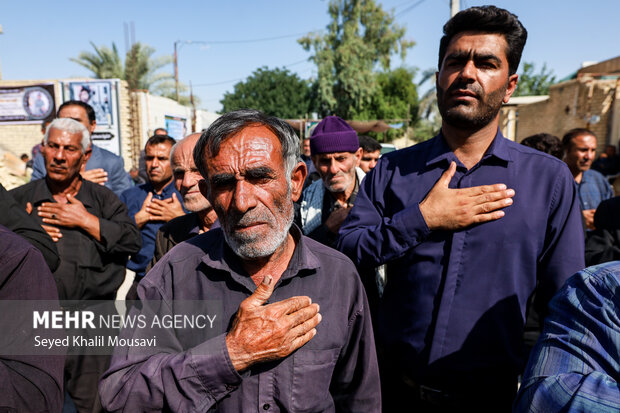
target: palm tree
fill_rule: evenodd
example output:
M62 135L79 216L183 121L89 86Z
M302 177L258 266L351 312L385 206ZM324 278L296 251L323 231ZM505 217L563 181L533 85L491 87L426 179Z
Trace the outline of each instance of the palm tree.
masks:
M168 55L152 57L156 49L138 42L133 44L131 48L126 54L124 64L121 61L116 45L112 43L111 49L106 46L97 47L93 42L90 42L96 53L82 52L77 57L70 60L90 70L96 78L119 78L127 81L131 90L147 90L158 95L167 96L171 94L170 85L174 78L172 74L158 71L172 62L172 56Z
M96 53L82 51L77 58L70 58L70 60L84 67L92 72L96 78L122 78L123 74L123 67L116 45L112 42L112 50L106 46L97 47L93 42L90 42Z

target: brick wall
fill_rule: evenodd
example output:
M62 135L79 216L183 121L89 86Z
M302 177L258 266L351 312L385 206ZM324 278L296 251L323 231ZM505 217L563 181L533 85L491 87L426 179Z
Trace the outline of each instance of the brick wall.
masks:
M546 101L523 105L518 107L518 118L516 134L518 141L537 133L545 132L561 137L569 130L573 128L589 128L598 136L599 153L609 143L616 144L618 137L614 137L610 129L616 91L616 79L596 79L585 76L579 79L572 80L551 86L549 94L550 98ZM598 122L588 124L588 120L594 115L599 117Z

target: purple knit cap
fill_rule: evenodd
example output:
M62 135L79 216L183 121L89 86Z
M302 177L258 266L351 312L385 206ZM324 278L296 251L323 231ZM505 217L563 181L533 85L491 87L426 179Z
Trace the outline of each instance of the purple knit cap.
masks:
M335 116L328 116L321 121L315 128L311 136L310 141L311 155L324 153L345 152L354 152L358 150L359 146L359 142L357 134L353 128L345 121L339 117Z

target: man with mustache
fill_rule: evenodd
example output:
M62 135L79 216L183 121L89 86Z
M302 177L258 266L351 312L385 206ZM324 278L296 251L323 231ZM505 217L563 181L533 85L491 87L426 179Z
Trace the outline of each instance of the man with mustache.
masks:
M528 33L515 15L491 5L463 10L446 23L440 45L436 79L438 104L442 118L441 134L430 140L383 156L362 185L354 207L340 230L339 247L361 268L387 264L387 281L379 306L377 332L382 375L384 411L399 411L404 404L412 411L509 411L517 390L517 377L524 367L522 333L529 299L536 290L534 306L545 315L548 301L570 275L584 267L584 246L578 199L570 171L561 160L503 138L498 128L500 106L509 100L517 85L517 68Z
M33 181L10 191L17 202L30 213L55 241L60 259L60 264L53 274L61 305L67 312L83 308L89 300L114 300L118 288L124 279L126 263L129 255L140 250L140 238L138 230L127 214L127 208L111 190L81 177L80 172L91 154L90 133L83 124L70 118L57 118L49 125L43 140L42 152L47 173L45 178ZM109 356L99 355L85 355L78 350L66 357L65 370L65 390L69 393L79 412L100 412L101 408L97 394L98 379L108 366Z
M307 186L304 190L296 218L296 222L300 227L305 235L331 247L335 247L338 231L342 223L354 204L360 184L365 174L359 166L362 153L357 134L354 129L342 119L336 116L328 116L319 123L314 130L310 139L310 145L312 161L319 174L320 178Z
M166 337L158 337L159 348L151 355L119 347L109 370L100 382L100 395L108 411L213 411L217 412L284 411L322 412L326 411L377 412L380 408L378 372L372 329L363 288L352 263L340 253L308 238L293 224L294 202L300 196L307 168L300 158L299 140L288 123L253 110L238 110L223 115L212 124L199 140L194 151L194 160L202 176L201 190L216 212L221 226L177 245L154 266L138 287L143 314L153 311L152 304L165 303L157 312L166 315L184 300L221 303L221 309L217 315L222 321L215 328L201 328L188 331L168 329ZM152 336L149 331L133 329L125 335L135 338Z
M202 179L193 159L193 150L201 134L196 132L179 141L173 146L170 156L174 183L176 188L181 195L184 206L190 213L175 218L161 226L156 236L154 256L149 265L149 269L174 246L181 242L207 231L213 227L217 219L217 215L209 202L200 192L199 183Z
M595 158L597 145L597 139L593 132L587 129L581 128L577 128L569 131L563 137L562 142L565 152L565 161L569 168L577 185L580 205L587 230L595 230L594 219L594 215L598 206L602 201L613 197L613 191L607 179L600 172L590 169Z
M59 108L57 112L57 118L71 118L83 124L88 130L91 135L91 155L81 172L82 177L87 180L103 185L110 189L119 196L126 190L132 187L132 182L131 178L124 168L124 163L123 158L92 143L92 135L95 131L96 127L96 116L95 111L92 106L79 100L71 100L63 103ZM45 164L42 157L38 153L35 157L33 154L33 170L31 180L33 181L45 177L46 173Z
M176 189L172 177L172 169L170 163L170 151L176 140L166 135L155 135L147 140L145 147L145 156L146 168L149 181L144 184L133 187L123 192L120 198L127 206L129 211L129 216L133 218L141 233L142 239L142 247L138 253L133 255L128 263L127 268L135 273L134 282L127 295L127 299L136 299L135 293L137 284L144 276L148 265L153 257L155 248L155 239L157 232L162 225L174 218L185 214L180 194Z

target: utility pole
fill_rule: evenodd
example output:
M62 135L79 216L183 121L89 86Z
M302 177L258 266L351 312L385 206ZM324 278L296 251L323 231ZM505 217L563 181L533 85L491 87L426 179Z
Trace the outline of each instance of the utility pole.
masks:
M178 40L174 42L174 69L175 83L176 101L179 102L179 87L178 66L178 60L177 45L180 41Z
M450 0L450 17L452 17L460 11L460 0Z

